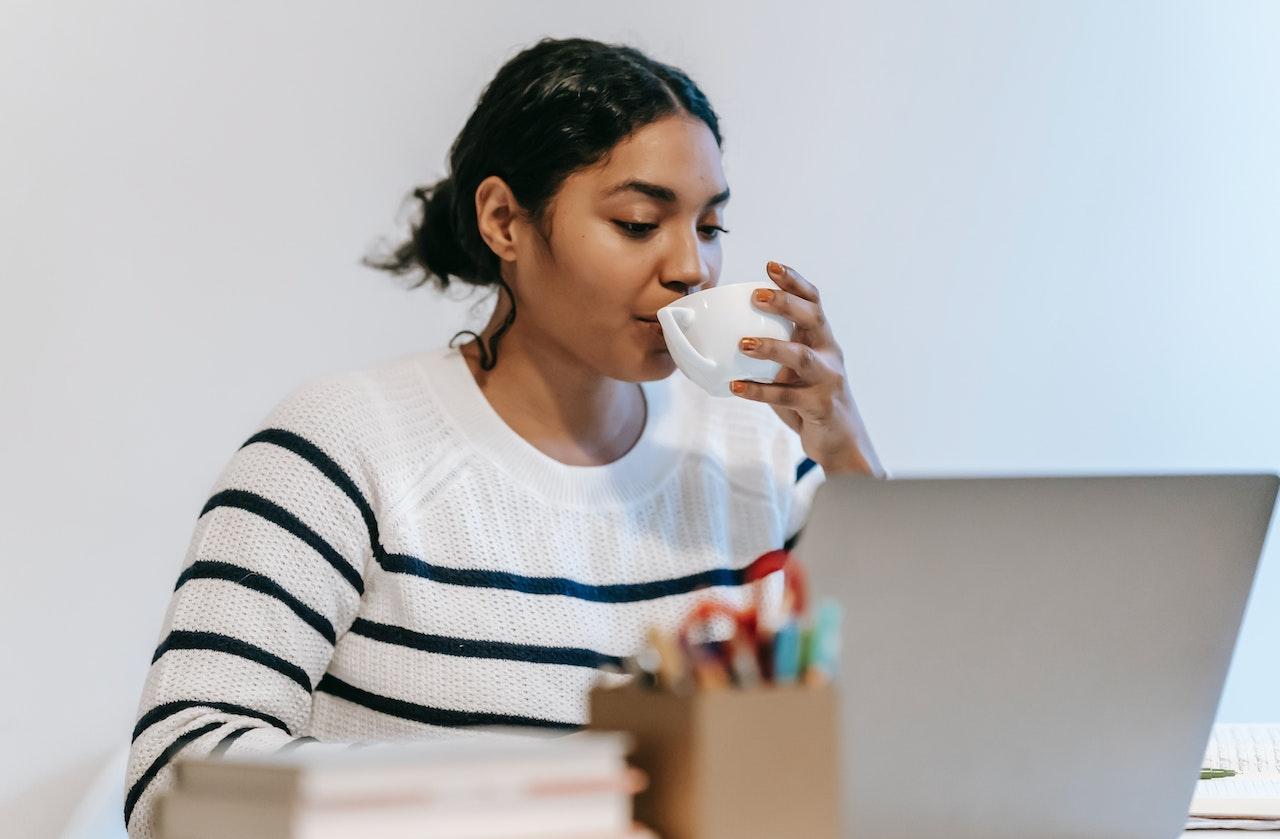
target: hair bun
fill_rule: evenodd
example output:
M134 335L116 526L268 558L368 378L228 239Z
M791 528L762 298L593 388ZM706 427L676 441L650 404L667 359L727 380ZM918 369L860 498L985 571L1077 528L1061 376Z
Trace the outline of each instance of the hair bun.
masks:
M477 271L473 262L461 248L460 238L457 234L454 181L450 178L445 178L431 187L414 189L413 196L423 204L421 221L412 235L413 258L426 272L441 279L443 285L447 285L448 276L456 276L463 279L475 279Z

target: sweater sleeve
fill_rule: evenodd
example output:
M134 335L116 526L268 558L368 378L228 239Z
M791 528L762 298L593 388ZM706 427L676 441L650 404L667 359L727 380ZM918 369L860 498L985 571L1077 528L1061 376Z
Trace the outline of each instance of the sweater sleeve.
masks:
M172 761L177 757L294 748L315 740L301 735L309 721L313 689L328 667L336 641L356 619L367 565L379 548L371 500L375 498L360 438L378 425L378 410L365 385L351 374L336 374L306 382L280 401L225 466L201 511L167 609L142 692L126 772L124 817L130 839L154 838L156 797L172 785Z
M805 454L797 436L788 429L788 433L794 438L789 448L791 469L788 475L790 482L790 504L787 516L785 548L789 550L795 546L807 521L815 493L826 477L823 468Z

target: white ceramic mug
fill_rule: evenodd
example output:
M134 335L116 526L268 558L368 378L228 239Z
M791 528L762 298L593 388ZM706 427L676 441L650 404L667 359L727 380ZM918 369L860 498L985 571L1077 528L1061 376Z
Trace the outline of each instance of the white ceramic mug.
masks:
M681 372L713 396L730 397L729 383L737 378L772 383L783 366L776 361L746 356L737 344L741 338L751 336L790 340L794 326L793 322L779 315L762 310L752 301L752 293L762 283L737 283L709 288L685 297L658 310L656 314L669 353Z

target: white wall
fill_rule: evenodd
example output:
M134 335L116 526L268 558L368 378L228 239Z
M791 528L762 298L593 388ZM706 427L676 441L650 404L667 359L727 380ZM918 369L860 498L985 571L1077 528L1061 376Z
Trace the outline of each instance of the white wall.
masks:
M757 279L767 258L791 263L824 290L860 404L887 467L896 474L1280 469L1280 235L1278 5L1259 3L1041 2L782 4L766 14L729 2L627 6L593 3L6 3L0 4L0 375L3 390L0 625L4 633L0 823L51 833L105 751L127 740L144 674L195 518L219 469L278 397L305 377L439 344L485 315L358 267L358 256L391 222L409 186L441 177L447 148L498 65L543 34L627 41L690 71L722 115L731 188L724 280ZM1273 546L1261 572L1220 711L1223 721L1279 720L1280 564Z

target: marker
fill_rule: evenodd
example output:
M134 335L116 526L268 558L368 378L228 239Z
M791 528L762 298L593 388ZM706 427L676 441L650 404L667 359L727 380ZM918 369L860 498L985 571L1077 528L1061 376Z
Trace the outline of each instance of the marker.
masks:
M833 599L826 598L818 606L810 644L811 648L806 670L816 670L826 681L834 677L839 654L842 610L840 604Z
M755 650L759 672L762 680L766 682L773 682L774 645L775 633L764 630L757 640Z
M741 636L735 636L729 643L729 662L734 684L738 687L748 689L757 686L760 681L760 672L755 651L751 643Z
M773 640L773 660L772 675L775 684L789 684L795 681L799 672L800 646L801 640L799 627L795 619L791 617L776 633Z
M797 666L798 676L802 676L808 670L813 657L813 639L814 635L812 626L806 626L800 629L798 665Z

